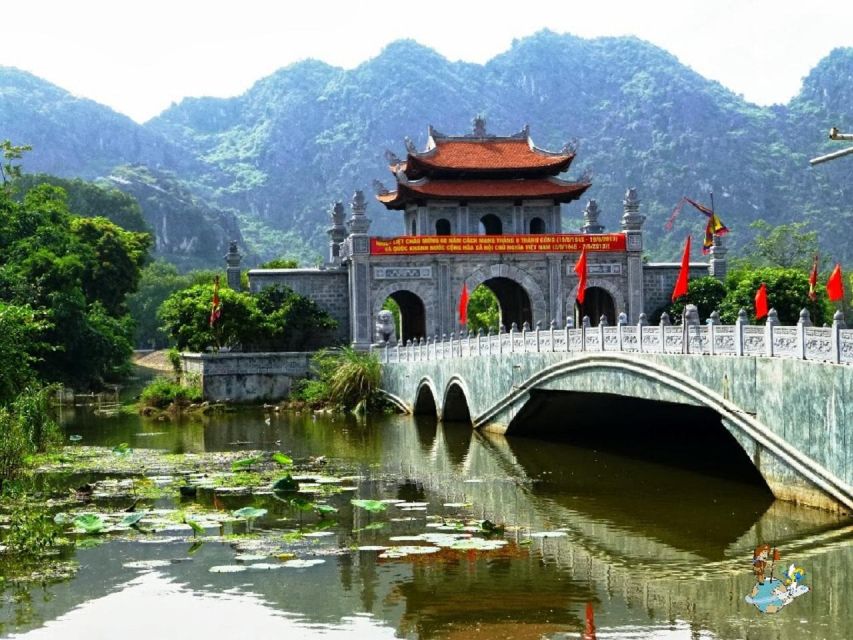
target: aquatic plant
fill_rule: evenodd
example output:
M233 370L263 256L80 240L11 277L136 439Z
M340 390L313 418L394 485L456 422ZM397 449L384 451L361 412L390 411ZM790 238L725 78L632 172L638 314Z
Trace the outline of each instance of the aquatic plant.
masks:
M142 406L159 409L165 409L171 407L178 409L185 407L193 403L200 403L203 399L202 389L197 386L184 386L165 377L157 377L144 388L140 396L140 402Z
M233 462L231 466L232 471L237 471L241 470L246 469L262 461L262 457L258 456L253 456L255 457L244 458Z
M352 499L351 502L352 505L363 509L371 513L376 513L384 511L387 509L387 503L378 500L358 499Z
M299 488L299 483L289 474L275 482L272 486L272 490L277 493L296 492Z
M73 519L72 523L76 531L81 533L92 534L100 533L107 527L107 523L99 514L91 513L85 513L77 516Z
M271 456L272 460L277 463L281 466L291 466L293 463L293 459L280 452L274 452Z
M304 400L313 406L322 405L338 406L350 410L362 403L369 406L378 406L380 402L378 394L380 375L380 363L373 354L359 352L347 346L337 350L323 350L317 353L311 361L317 379L298 385L294 398L298 400Z
M233 511L232 515L237 518L249 521L262 517L267 514L267 509L250 507L243 507L243 508Z

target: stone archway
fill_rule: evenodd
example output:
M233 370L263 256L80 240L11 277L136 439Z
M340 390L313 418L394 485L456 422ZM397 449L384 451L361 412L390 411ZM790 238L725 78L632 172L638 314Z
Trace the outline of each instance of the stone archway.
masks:
M392 283L381 288L377 291L373 300L372 311L372 317L374 322L387 299L391 299L396 303L400 310L402 329L402 334L396 337L405 341L425 338L435 332L435 320L425 310L434 306L434 292L427 284L420 282Z
M478 269L464 280L468 290L473 292L479 285L485 285L495 293L501 307L502 322L508 330L512 322L516 322L519 329L526 320L533 328L538 320L546 326L549 319L547 301L543 291L530 274L517 267L506 264L496 264ZM461 290L461 282L457 288Z

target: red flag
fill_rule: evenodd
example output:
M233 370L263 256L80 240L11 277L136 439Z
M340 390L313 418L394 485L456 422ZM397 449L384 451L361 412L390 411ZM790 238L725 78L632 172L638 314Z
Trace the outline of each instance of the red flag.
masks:
M680 271L672 293L672 301L688 293L689 265L691 246L691 236L688 235L682 257Z
M768 302L766 284L762 282L754 298L755 306L755 313L756 319L760 319L768 315Z
M467 325L467 310L469 299L469 294L467 288L467 283L463 282L463 286L460 297L458 309L459 319L460 324L464 324Z
M578 302L582 305L584 302L586 285L587 283L587 261L585 247L584 245L580 256L574 268L574 271L579 278L578 289L576 296Z
M809 289L808 296L810 300L815 301L817 298L817 292L818 268L818 256L816 253L813 260L813 266L811 272L809 276Z
M211 310L209 320L210 327L212 328L219 319L221 315L221 304L219 296L219 276L216 276L214 282L214 286Z
M843 279L840 264L836 264L836 265L827 283L826 288L829 299L834 302L842 300L844 296Z

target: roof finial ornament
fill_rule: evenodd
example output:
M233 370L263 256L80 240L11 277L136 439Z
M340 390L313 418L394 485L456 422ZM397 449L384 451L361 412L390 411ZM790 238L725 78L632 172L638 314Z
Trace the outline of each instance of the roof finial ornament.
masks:
M570 140L563 146L562 151L563 154L576 154L579 146L579 142L577 138L574 138Z
M391 150L386 150L384 155L387 162L391 165L396 165L401 163L401 159Z
M579 182L584 183L591 184L593 175L593 170L589 167L585 167L579 178Z
M405 146L408 153L413 154L418 154L417 150L412 140L407 136L404 139Z
M373 182L373 186L376 194L380 196L387 195L389 191L380 180L374 178Z
M473 120L473 133L474 137L478 137L482 138L487 136L486 127L486 121L483 115L479 114Z

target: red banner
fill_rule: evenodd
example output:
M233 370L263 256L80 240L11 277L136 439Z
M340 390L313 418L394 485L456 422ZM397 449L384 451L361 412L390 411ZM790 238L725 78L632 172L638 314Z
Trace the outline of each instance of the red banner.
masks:
M370 254L375 255L404 255L442 253L451 254L486 253L568 253L579 252L585 247L588 252L622 252L626 250L625 234L620 233L612 234L546 234L524 235L457 235L435 236L402 236L391 238L370 237Z

